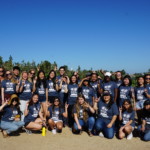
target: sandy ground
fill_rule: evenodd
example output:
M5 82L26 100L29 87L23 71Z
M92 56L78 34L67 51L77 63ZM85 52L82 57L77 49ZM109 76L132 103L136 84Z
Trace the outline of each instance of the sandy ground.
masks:
M45 137L44 136L43 138L41 134L34 133L30 135L25 134L27 133L22 133L18 136L12 136L6 139L2 137L2 134L0 134L0 150L48 150L52 149L59 150L94 150L92 149L99 150L97 149L106 150L139 150L137 149L146 150L150 150L150 142L145 142L141 141L138 137L131 140L125 140L127 139L119 140L115 137L113 137L115 138L110 140L105 138L102 138L98 136L90 137L84 132L80 135L76 135L72 134L72 133L68 127L64 128L62 133L60 134L53 135L50 131L47 131L47 133Z

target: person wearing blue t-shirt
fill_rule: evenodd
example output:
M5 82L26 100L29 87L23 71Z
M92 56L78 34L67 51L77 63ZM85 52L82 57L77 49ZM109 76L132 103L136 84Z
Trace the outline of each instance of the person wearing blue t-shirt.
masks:
M53 102L56 96L57 98L58 96L58 85L56 81L56 72L53 70L52 69L49 73L47 83L48 95L48 99L50 103L54 103Z
M83 79L82 79L79 85L79 92L84 95L86 102L92 106L93 106L94 98L95 100L95 95L94 90L90 84L90 80L86 78L85 78Z
M60 100L62 105L64 106L67 100L68 87L67 89L68 86L67 81L68 76L67 78L66 76L62 78L59 85L58 84L59 96Z
M150 100L150 74L146 74L144 77L145 83L145 87L146 85L147 91L145 93L147 98Z
M147 100L147 96L146 95L147 89L144 84L144 77L143 76L139 76L137 79L137 85L134 89L135 94L136 106L136 110L138 118L138 123L141 124L141 118L143 106L144 102Z
M98 98L100 97L100 87L102 83L102 81L100 77L98 77L98 74L94 72L91 74L90 84L94 90L95 94L95 97Z
M73 107L76 102L78 95L78 85L76 76L72 75L74 76L71 76L70 81L70 83L67 88L68 90L68 96L67 103L69 104L68 111L68 123L69 127L72 127L74 120L72 116Z
M141 139L145 141L150 141L150 101L148 100L147 99L144 103L144 106L142 116L142 123L138 128L140 132Z
M115 71L115 82L117 85L118 88L122 83L122 77L123 79L121 71L117 71L116 73Z
M33 85L32 83L28 81L28 73L25 71L22 72L22 77L20 83L19 93L20 105L20 109L22 112L21 120L23 121L24 119L24 113L26 105L27 102L31 99L32 95L32 91Z
M84 128L86 129L87 127L87 131L89 135L89 136L93 136L92 132L94 125L95 121L94 117L91 116L91 117L88 115L92 113L93 115L95 112L95 111L86 101L84 95L80 94L79 95L77 99L76 104L74 106L74 111L73 109L74 116L74 120L75 120L73 128L73 132L75 133L78 132L80 133Z
M134 120L135 116L135 110L134 112L132 106L131 101L127 100L124 100L122 107L119 108L119 119L121 122L121 126L119 130L119 138L122 139L123 139L126 135L128 140L132 139L133 136L132 131L134 130L135 124Z
M25 124L25 128L29 130L32 130L37 131L42 129L42 125L45 125L46 123L42 113L41 106L39 102L39 96L37 94L33 94L31 100L26 104L25 113L24 111L25 116L24 120Z
M9 97L13 94L16 94L18 91L19 87L18 83L14 82L12 72L10 71L6 71L6 79L2 81L2 87L1 91L2 99L2 103L4 103L5 99L11 98Z
M67 118L68 116L68 104L65 104L65 111L64 108L62 106L59 98L55 97L55 98L51 106L48 107L47 115L48 121L48 125L52 131L53 134L56 134L56 132L61 132L63 127L63 117Z
M110 91L104 91L102 98L97 104L97 105L98 106L93 108L97 111L98 109L98 117L96 121L95 126L96 133L100 133L99 136L104 136L109 139L112 139L114 136L114 124L117 118L118 113L118 109L116 104L112 99L112 97L110 93L108 92Z
M5 68L4 67L0 67L0 106L2 103L2 98L1 93L2 95L1 90L2 86L2 82L5 78Z
M37 80L34 80L33 88L33 92L37 93L39 97L39 101L42 107L43 111L43 115L46 121L46 113L47 109L46 102L48 102L48 92L46 79L45 74L45 72L41 70L39 70L37 76Z
M10 100L6 100L4 104L0 107L0 111L3 111L3 114L1 120L1 128L3 131L2 130L3 136L4 138L8 136L9 136L9 134L15 131L16 131L24 125L24 122L22 121L20 121L21 113L19 105L20 103L19 104L19 99L17 95L15 94L11 95L11 96Z
M130 85L132 85L132 80L130 76L129 75L125 75L127 76L124 76L122 86L121 84L118 90L119 95L118 93L119 101L119 107L121 107L123 103L124 100L129 99L127 100L133 101L134 108L135 106L135 99L134 88Z
M104 90L109 91L110 95L111 93L112 98L114 101L115 103L117 99L117 97L118 91L116 83L113 81L112 80L112 74L110 72L106 72L104 75L104 79L101 87L101 94L103 94L103 91L106 91Z

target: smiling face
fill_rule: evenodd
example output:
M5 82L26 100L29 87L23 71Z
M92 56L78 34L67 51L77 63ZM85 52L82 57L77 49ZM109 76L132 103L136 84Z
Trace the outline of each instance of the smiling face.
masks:
M126 101L123 105L123 106L127 111L130 107L130 104L127 102Z
M126 78L123 80L124 84L124 85L128 86L130 82L128 78Z
M117 80L121 80L122 77L121 72L117 72L116 74L116 78Z
M71 79L72 83L76 83L77 79L76 76L72 76Z
M60 102L58 98L57 97L54 101L54 106L59 106Z
M137 82L138 82L139 85L144 85L144 78L140 77Z
M104 77L106 82L109 82L110 81L110 77L108 76L106 76Z
M147 75L145 78L145 80L146 84L150 84L150 75Z
M38 101L38 95L34 95L32 98L33 103L36 104Z
M0 68L0 76L3 76L4 75L4 71L3 68Z
M91 81L95 82L97 79L97 75L96 74L92 74L91 79Z
M19 76L20 71L18 69L14 69L13 72L15 76Z
M22 78L23 80L27 80L28 79L28 75L25 71L23 74L22 72Z
M84 101L85 102L84 98L80 97L78 99L79 104L82 105L83 105Z
M62 77L65 73L65 71L62 67L59 71L59 72Z
M42 81L43 80L45 76L43 72L41 72L39 73L39 77Z
M6 71L6 76L8 80L12 79L12 73L10 71Z
M108 96L103 96L103 100L104 98L105 103L109 103L110 99L111 99L110 95L106 95Z
M50 79L53 79L55 76L55 74L53 70L49 75Z

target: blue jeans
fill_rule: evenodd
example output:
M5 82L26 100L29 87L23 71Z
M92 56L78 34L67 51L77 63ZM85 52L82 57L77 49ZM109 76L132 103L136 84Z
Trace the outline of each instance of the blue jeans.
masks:
M87 127L88 129L88 131L92 131L92 130L94 126L95 121L94 117L89 117L87 121L85 122L84 120L80 119L79 118L79 123L81 127ZM75 121L74 123L74 128L76 131L79 130L77 125Z
M142 125L138 126L138 131L139 129L141 138L145 141L150 141L150 130L146 130L143 132L140 131L141 128L141 126Z
M25 124L24 123L23 121L12 121L14 122L1 121L1 129L6 130L7 134L11 134L9 133L16 131Z
M108 123L105 123L107 122L102 119L102 118L98 118L96 121L95 126L96 131L98 132L102 131L105 137L109 139L112 139L114 136L114 126L113 126L110 128L107 127Z

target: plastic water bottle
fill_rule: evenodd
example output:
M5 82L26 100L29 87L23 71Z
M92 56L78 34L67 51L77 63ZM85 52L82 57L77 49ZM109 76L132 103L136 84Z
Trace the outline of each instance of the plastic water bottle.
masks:
M46 129L44 125L42 128L42 136L46 136Z

